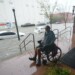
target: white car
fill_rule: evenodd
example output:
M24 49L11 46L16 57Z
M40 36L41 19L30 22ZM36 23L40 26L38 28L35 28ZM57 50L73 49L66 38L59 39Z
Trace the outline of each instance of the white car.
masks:
M5 39L17 38L18 37L16 32L8 31L0 31L0 40ZM25 34L26 33L19 32L19 36L24 36Z
M48 25L45 23L39 23L41 24L37 24L35 27L34 32L37 33L41 33L45 31L45 27Z

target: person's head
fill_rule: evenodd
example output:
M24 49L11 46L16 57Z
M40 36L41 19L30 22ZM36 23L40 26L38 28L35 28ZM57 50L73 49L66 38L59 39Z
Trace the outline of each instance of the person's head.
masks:
M50 26L46 26L45 29L46 32L49 32L50 30Z

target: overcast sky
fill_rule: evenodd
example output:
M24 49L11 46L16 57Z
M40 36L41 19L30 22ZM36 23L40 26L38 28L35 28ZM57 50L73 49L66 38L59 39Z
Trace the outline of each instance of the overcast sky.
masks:
M67 4L72 6L75 5L75 0L47 0L53 2L57 1L57 3L65 5L66 4L67 6Z
M59 7L61 7L64 6L65 9L68 11L70 11L71 13L72 9L73 9L73 7L75 5L75 0L47 0L50 1L51 3L54 3L55 1L57 1L57 3ZM33 4L33 3L36 5L35 1L37 1L37 0L23 0L23 1L25 1L26 4L28 2L28 4ZM9 0L9 1L15 1L15 0ZM41 1L41 0L38 0L38 1ZM18 0L17 1L18 1ZM22 0L21 0L22 1Z
M11 10L13 8L17 9L16 10L16 14L18 22L20 25L24 23L26 22L24 21L29 22L29 21L32 22L36 22L36 21L41 19L44 18L40 16L43 16L38 13L40 13L39 8L36 7L40 7L36 5L38 5L36 1L38 0L4 0L4 3L3 1L4 4L0 3L0 18L1 16L0 21L2 22L7 21L9 21L14 18L10 18L13 16L13 14ZM66 10L63 11L68 11L72 12L73 7L75 4L75 0L52 0L48 0L48 4L49 2L50 1L52 6L54 2L55 4L55 1L57 1L58 7L59 7L63 8L62 7ZM1 1L3 0L0 0ZM12 13L12 16L11 15Z
M75 3L75 0L57 0L59 4L61 4L65 6L71 7L71 9L73 5L74 7Z
M74 5L75 7L75 0L48 0L53 3L56 1L57 1L58 7L62 7L62 5L65 10L66 11L70 11L71 13Z
M63 4L66 10L72 12L73 8L74 5L75 7L75 0L59 0L58 2L61 4Z

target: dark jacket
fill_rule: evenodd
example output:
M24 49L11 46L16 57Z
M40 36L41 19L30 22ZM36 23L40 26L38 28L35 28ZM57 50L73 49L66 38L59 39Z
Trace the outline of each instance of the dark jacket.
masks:
M42 45L44 46L52 44L55 40L56 39L55 36L54 32L50 30L50 31L46 33L45 31L44 39L42 41Z

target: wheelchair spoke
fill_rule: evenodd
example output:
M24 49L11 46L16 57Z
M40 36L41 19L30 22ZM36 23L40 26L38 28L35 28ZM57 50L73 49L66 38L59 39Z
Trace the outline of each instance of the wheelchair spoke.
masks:
M44 55L42 52L42 57L44 58L48 58L46 59L51 62L57 60L58 61L60 59L62 52L60 48L58 48L57 51L48 53L48 54L47 56L44 52Z

